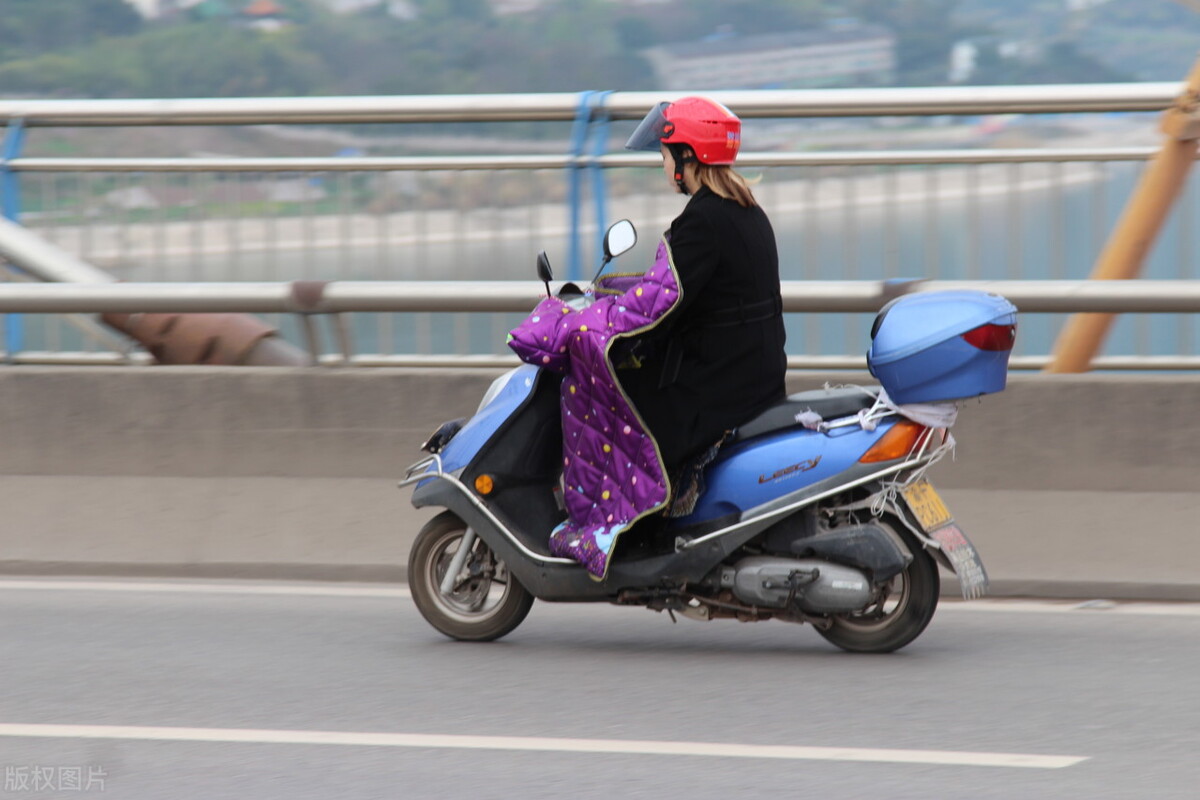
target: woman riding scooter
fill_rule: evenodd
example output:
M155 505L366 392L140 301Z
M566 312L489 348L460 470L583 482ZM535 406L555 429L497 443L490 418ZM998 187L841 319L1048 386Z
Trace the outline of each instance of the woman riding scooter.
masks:
M617 536L640 519L667 508L671 514L688 514L703 488L703 467L713 459L728 432L784 397L786 364L776 245L772 227L744 179L731 168L741 144L741 121L725 107L706 98L692 97L656 105L637 128L625 147L660 151L671 188L692 198L662 238L653 267L634 279L599 281L600 298L586 310L574 310L557 298L547 298L511 336L510 345L524 361L563 372L564 494L569 518L551 534L551 553L580 560L596 578L604 577Z

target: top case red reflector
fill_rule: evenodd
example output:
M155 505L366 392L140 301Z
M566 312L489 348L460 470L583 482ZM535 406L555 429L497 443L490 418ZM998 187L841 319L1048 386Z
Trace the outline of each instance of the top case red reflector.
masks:
M976 348L988 351L1007 351L1012 349L1015 339L1016 326L1012 324L1006 325L986 324L962 334L962 338Z

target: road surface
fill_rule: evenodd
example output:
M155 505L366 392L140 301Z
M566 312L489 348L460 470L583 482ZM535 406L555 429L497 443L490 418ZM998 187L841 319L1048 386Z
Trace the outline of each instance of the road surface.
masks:
M448 642L423 622L402 587L354 584L139 582L0 578L0 798L92 795L113 798L492 798L733 797L950 798L1195 798L1200 784L1200 605L1001 602L944 603L927 632L907 649L886 657L840 653L811 630L779 623L681 622L641 609L537 604L523 625L502 642L483 645Z

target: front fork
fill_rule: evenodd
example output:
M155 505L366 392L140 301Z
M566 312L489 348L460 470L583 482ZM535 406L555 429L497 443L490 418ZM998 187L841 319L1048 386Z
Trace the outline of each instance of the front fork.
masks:
M456 588L459 576L468 559L478 536L469 525L464 531L459 547L453 556L439 586L440 593L449 597ZM435 452L429 457L416 462L407 469L405 477L398 485L402 488L416 482L435 477L446 478L440 456ZM435 438L445 429L453 423L447 423L435 434Z
M452 594L456 587L458 577L464 566L478 536L471 527L467 527L464 532L458 549L455 553L439 587L441 593L448 596Z

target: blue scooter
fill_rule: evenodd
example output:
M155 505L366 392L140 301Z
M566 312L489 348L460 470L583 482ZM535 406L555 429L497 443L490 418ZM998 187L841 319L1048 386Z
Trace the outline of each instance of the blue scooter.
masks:
M853 652L890 652L911 643L933 619L940 593L939 564L957 576L965 598L981 596L987 589L987 575L978 555L925 475L928 468L954 447L948 428L962 399L1003 390L1015 332L1016 310L1004 297L978 292L934 292L905 295L884 306L875 320L867 363L882 386L846 386L796 394L739 427L706 472L707 489L690 516L646 519L622 535L605 580L597 583L578 562L549 555L548 534L565 516L561 492L560 376L527 364L511 370L493 382L472 418L445 423L422 448L429 455L411 466L400 486L414 485L413 505L444 508L417 534L408 562L409 587L419 612L439 632L457 640L488 641L507 635L524 620L534 601L600 602L643 607L696 619L777 620L809 624L834 645ZM622 219L605 236L603 266L637 241L632 224ZM592 298L568 283L558 295L584 305ZM542 253L537 269L549 292L550 268Z

